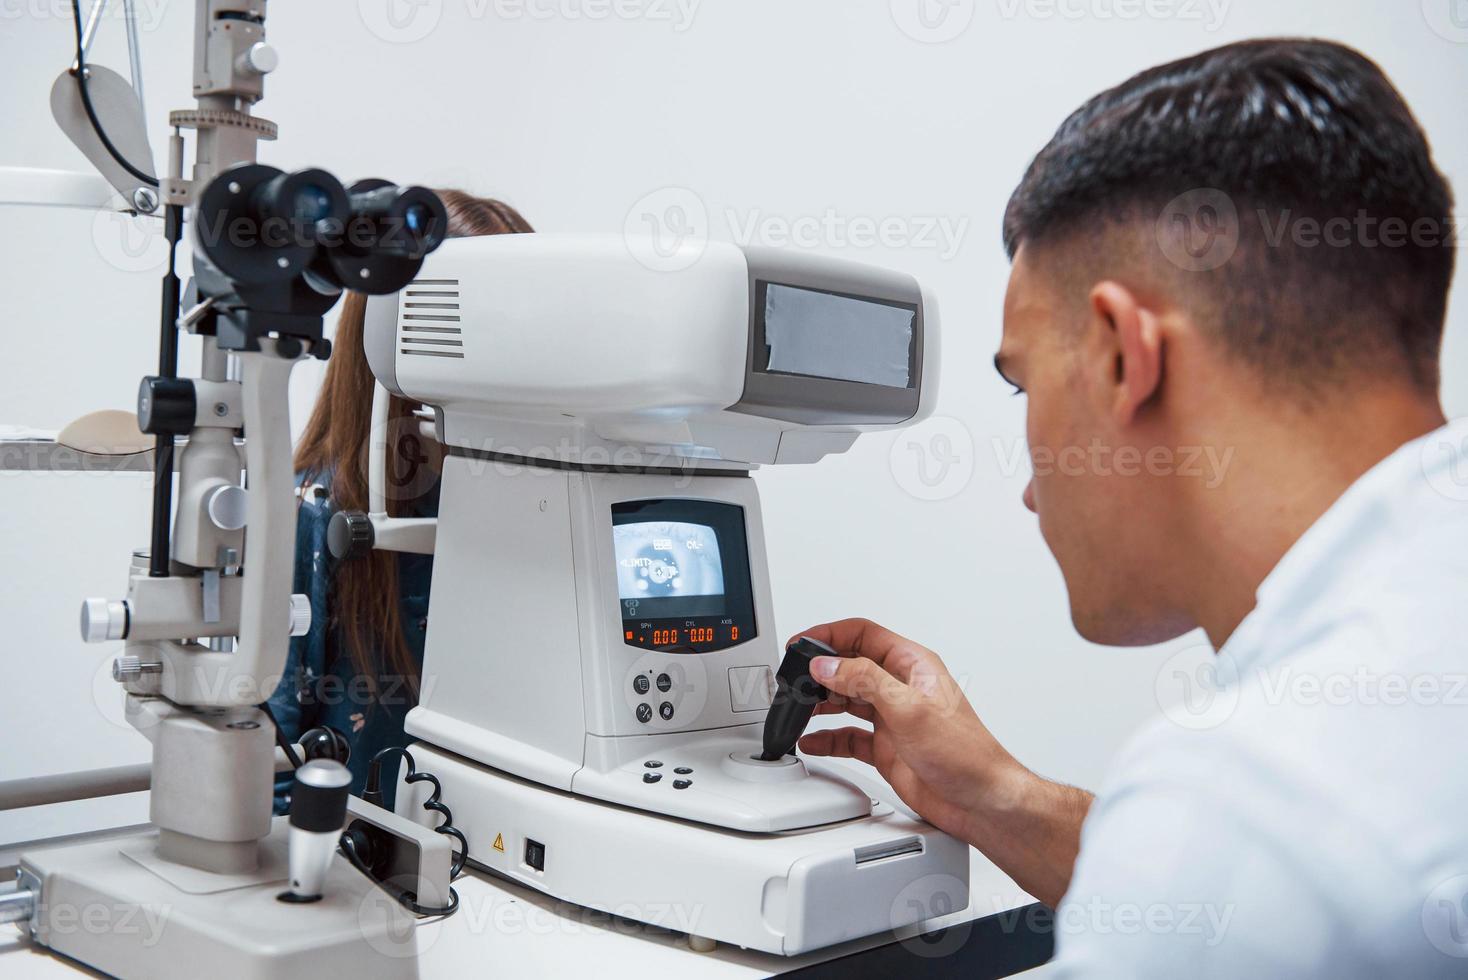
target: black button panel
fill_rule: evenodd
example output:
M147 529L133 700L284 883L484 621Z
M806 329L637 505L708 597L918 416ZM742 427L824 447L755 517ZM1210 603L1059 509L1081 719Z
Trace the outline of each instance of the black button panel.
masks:
M688 788L691 784L691 780L684 778L686 779L675 779L672 784L674 788L680 790Z
M638 721L644 724L650 722L652 715L652 709L650 705L646 703L639 703L636 709L636 716Z
M656 769L662 767L663 763L660 761L654 760L644 761L645 768L652 769Z
M672 684L670 676L666 672L658 675L656 682L657 687L659 691L665 693L671 690Z
M641 695L648 693L651 685L647 676L639 674L633 680L633 687L636 694Z
M691 767L681 766L674 769L674 773L681 775L689 775L694 771Z
M663 774L656 772L650 771L644 773L642 778L645 783L655 783L661 780Z
M671 720L674 715L674 705L670 702L664 701L659 706L659 715L664 720Z

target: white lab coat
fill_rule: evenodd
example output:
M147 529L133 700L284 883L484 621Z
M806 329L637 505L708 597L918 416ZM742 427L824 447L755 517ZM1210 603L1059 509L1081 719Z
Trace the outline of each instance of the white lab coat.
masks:
M1260 586L1257 602L1185 703L1136 735L1121 754L1086 821L1072 886L1057 911L1058 976L1094 978L1468 977L1468 423L1465 418L1407 445L1366 473L1294 545Z

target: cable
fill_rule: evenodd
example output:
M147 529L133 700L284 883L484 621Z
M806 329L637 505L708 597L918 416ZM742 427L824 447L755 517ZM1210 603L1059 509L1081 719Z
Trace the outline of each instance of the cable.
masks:
M158 179L138 169L121 154L106 134L92 104L87 81L82 19L78 0L71 0L76 38L76 68L71 72L77 79L80 97L86 114L95 133L107 151L120 166L134 178L151 187L159 187Z
M287 740L267 701L262 703L258 706L268 717L275 732L275 739L277 746L281 748L293 769L299 769L302 763L294 748Z
M460 843L460 851L451 866L451 880L457 879L462 873L468 855L468 842L463 832L452 826L453 816L449 808L441 802L442 787L437 777L429 773L417 771L412 755L405 747L392 746L381 750L372 758L362 798L367 802L381 807L383 800L380 784L380 772L383 760L394 755L400 756L408 765L408 773L403 780L406 785L427 781L433 785L433 791L428 799L422 805L425 810L441 814L444 818L443 823L433 829L438 833L454 837Z
M446 918L454 914L459 909L460 901L457 891L450 885L448 903L441 907L419 906L413 894L388 882L381 880L371 869L358 851L356 839L351 833L343 833L340 842L340 849L357 870L387 892L406 909L416 916Z

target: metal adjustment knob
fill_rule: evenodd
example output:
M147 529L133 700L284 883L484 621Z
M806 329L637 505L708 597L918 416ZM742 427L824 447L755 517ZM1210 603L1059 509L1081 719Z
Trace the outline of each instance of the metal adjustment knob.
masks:
M207 495L206 502L206 511L211 521L221 530L234 531L243 528L246 523L247 492L241 487L236 485L225 485L216 488Z
M290 636L295 637L302 636L309 632L312 620L312 612L309 597L304 594L292 594L290 601Z
M354 560L366 557L372 550L375 539L375 530L368 515L359 511L338 511L332 515L327 528L327 543L329 552L338 560Z
M260 75L264 75L274 71L279 66L279 56L275 49L264 41L255 43L238 56L237 65L241 71L253 72Z
M83 642L96 643L122 639L126 638L129 621L129 613L125 602L108 600L104 598L89 598L83 601L80 614L80 629Z
M161 673L163 664L156 662L144 662L138 656L126 655L114 659L112 666L112 675L114 680L120 683L139 677L145 674Z

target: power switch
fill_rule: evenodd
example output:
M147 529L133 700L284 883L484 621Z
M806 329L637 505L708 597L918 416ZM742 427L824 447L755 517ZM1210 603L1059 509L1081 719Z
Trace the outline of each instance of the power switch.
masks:
M525 843L525 862L530 868L543 873L545 857L545 846L541 843L532 839L526 838Z

